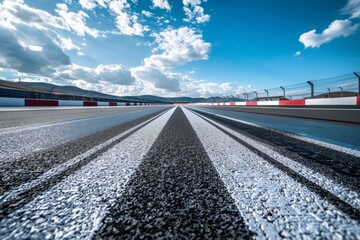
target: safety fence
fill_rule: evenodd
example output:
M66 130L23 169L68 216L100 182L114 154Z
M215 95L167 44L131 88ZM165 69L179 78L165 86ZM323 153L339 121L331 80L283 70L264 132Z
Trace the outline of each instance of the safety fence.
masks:
M219 97L214 97L210 99L213 102L247 101L262 101L285 100L307 99L326 98L349 97L356 96L360 96L360 77L359 73L355 72L353 73L335 77L318 80L314 80L292 85L282 86L275 88L240 93L235 95L231 95Z

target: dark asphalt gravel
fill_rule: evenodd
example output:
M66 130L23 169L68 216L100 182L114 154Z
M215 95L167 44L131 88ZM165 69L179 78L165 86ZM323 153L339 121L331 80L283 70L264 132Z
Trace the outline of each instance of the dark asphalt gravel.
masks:
M2 191L9 190L19 185L24 182L34 179L51 168L81 153L86 150L88 146L84 145L84 141L93 147L147 120L165 110L145 116L125 124L120 125L114 128L109 129L87 137L88 138L81 139L81 145L75 145L79 148L74 148L66 144L54 149L39 154L41 155L34 154L32 159L25 159L25 163L17 165L12 165L14 169L11 169L8 165L6 169L1 169L0 176ZM53 176L50 180L35 186L24 192L20 195L8 201L1 202L0 207L0 219L1 219L20 208L40 194L56 184L61 180L73 173L93 160L144 126L140 126L113 142L109 145L99 150L88 157L83 159L76 164ZM72 151L66 151L68 146ZM6 172L7 169L10 172Z
M187 239L204 239L212 238L223 239L227 238L234 239L248 239L253 237L253 233L249 231L233 200L227 191L216 170L206 153L201 143L181 109L177 108L128 184L121 198L109 207L108 214L102 221L102 225L94 238L99 239L157 239L161 238L172 239L182 238Z
M275 159L269 155L265 153L260 151L256 148L248 143L242 140L230 133L217 126L206 119L203 119L208 122L247 148L261 157L266 161L285 173L290 177L296 181L300 183L319 196L329 202L335 206L350 217L356 220L360 220L360 211L355 207L340 199L340 198L329 191L313 182L287 166L279 162Z
M50 169L82 153L87 151L100 144L143 122L157 115L163 111L159 111L134 120L90 135L61 145L53 148L35 152L21 158L5 162L0 162L0 186L0 195L8 191L21 184L35 179Z

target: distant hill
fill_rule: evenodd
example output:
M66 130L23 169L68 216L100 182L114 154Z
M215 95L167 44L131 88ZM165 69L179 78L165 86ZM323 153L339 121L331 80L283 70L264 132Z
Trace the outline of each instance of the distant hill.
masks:
M51 91L52 88L54 92L55 91L73 92L84 91L88 91L74 86L60 86L48 83L36 82L16 82L17 85L23 86L35 88L47 91Z
M60 86L48 83L38 82L11 82L3 80L0 80L0 88L3 86L10 86L14 89L30 89L33 91L40 91L51 92L55 94L58 93L65 93L70 94L74 93L75 95L86 96L86 95L91 96L94 94L102 94L100 95L111 97L111 95L99 93L94 91L86 90L73 86ZM124 99L131 99L146 100L154 102L171 103L193 103L202 102L206 101L206 98L177 97L162 97L151 95L143 95L139 96L117 96Z

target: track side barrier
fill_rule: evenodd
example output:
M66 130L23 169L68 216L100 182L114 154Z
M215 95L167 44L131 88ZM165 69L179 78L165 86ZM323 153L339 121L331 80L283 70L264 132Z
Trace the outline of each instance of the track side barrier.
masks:
M50 100L34 99L25 99L25 106L59 106L59 104L58 100Z
M260 101L238 102L226 102L208 103L204 105L217 106L271 106L288 107L295 106L293 107L310 106L327 106L325 105L332 106L360 106L360 96L355 97L332 98L314 99L308 99L290 100L268 101Z
M0 97L0 107L38 107L55 106L53 107L60 106L83 106L87 107L104 106L136 106L151 105L153 104L147 103L140 103L118 102L105 102L87 101L65 100L40 99L34 99L14 98Z

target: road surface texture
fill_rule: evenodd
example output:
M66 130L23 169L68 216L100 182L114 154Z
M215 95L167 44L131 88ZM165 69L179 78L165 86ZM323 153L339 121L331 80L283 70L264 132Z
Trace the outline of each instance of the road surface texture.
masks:
M275 107L269 106L223 106L204 106L210 109L213 109L231 111L249 113L267 114L271 115L296 117L300 118L325 120L345 122L351 123L360 124L360 110L359 106L329 106L305 106L307 107L299 106L292 107L290 106L287 107L283 106L282 107L276 106Z
M149 107L136 107L89 109L41 109L0 111L1 126L0 139L0 239L179 239L282 239L360 239L360 159L359 142L360 126L354 125L261 115L238 115L227 111L196 107L153 106Z

